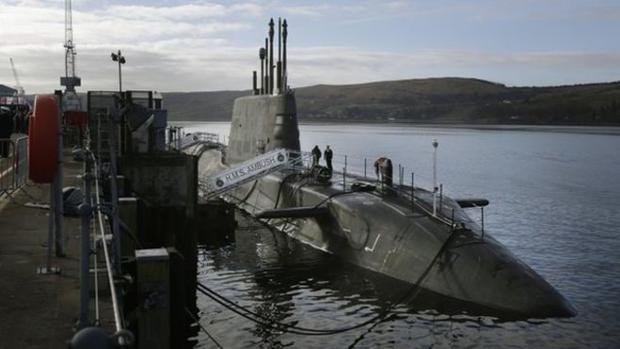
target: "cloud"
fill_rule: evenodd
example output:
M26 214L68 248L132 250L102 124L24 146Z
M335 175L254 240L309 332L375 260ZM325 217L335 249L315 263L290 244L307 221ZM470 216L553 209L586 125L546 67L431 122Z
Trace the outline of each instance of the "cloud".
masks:
M513 85L544 85L601 81L620 80L620 52L575 52L571 51L559 52L530 51L522 52L498 52L494 53L464 50L427 50L411 53L402 53L367 51L343 47L317 47L313 48L292 49L289 65L292 85L303 85L324 83L331 84L341 84L396 79L447 76L459 76L484 78ZM532 76L539 76L540 80L533 79Z
M285 6L283 9L284 13L288 14L306 16L323 16L326 12L334 10L334 6L329 5L325 4L320 5L298 6Z
M110 52L121 49L128 62L123 66L124 86L131 89L153 89L163 91L246 89L251 87L251 71L258 68L257 48L265 34L265 17L277 8L280 12L322 20L328 15L360 20L378 18L373 16L409 16L413 11L418 16L429 16L453 12L462 4L443 0L435 7L422 2L396 1L381 3L374 1L350 1L307 5L291 2L241 0L234 3L200 2L176 5L109 5L105 2L74 3L75 40L77 47L77 71L83 82L82 90L115 90L117 85L117 66L109 59ZM340 84L382 80L437 76L471 76L518 85L567 83L620 80L620 51L551 50L490 51L477 48L453 49L412 48L408 51L391 51L386 47L341 46L329 41L330 37L323 37L324 44L303 43L303 33L295 33L295 40L289 48L289 82L293 87L323 83ZM48 92L59 87L59 77L64 71L64 11L63 0L45 1L10 1L1 7L0 83L14 84L7 57L13 57L26 92ZM466 11L474 13L476 8L486 8L491 2L481 2ZM303 30L303 20L293 30ZM508 5L492 11L505 11Z
M242 4L236 4L229 6L213 3L202 3L200 4L190 4L174 6L164 6L160 7L140 5L117 5L111 6L100 12L101 15L111 16L134 20L143 20L155 22L168 21L194 21L227 16L244 16L242 15L259 16L262 12L262 7L252 3Z

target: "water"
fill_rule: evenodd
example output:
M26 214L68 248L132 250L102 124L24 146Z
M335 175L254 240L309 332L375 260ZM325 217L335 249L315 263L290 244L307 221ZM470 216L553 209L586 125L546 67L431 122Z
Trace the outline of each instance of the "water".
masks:
M515 130L487 130L401 126L355 125L301 125L301 143L303 149L330 144L335 154L335 168L343 168L346 153L348 171L363 173L365 157L369 166L378 156L388 156L405 167L405 182L409 183L413 170L417 186L430 187L432 175L432 138L438 139L438 177L446 194L455 197L485 197L492 203L485 210L485 226L488 231L559 290L578 310L575 318L517 321L436 311L434 305L421 302L397 306L393 317L376 325L328 337L307 337L286 333L273 333L232 313L206 297L199 295L202 323L224 347L368 347L445 348L449 347L580 348L620 348L620 342L620 146L619 129L571 129L558 132L555 128ZM201 251L198 279L241 304L279 321L314 328L337 328L362 322L376 314L406 291L403 285L390 286L380 277L316 251L242 218L235 243ZM228 123L208 123L187 127L228 135ZM214 344L202 334L197 347L212 348ZM479 219L479 211L471 211L472 218Z

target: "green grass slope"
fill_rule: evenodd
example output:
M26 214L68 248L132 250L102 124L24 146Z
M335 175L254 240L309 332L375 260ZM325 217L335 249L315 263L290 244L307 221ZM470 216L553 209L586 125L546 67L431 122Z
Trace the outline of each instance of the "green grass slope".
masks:
M374 122L464 123L549 124L613 125L620 124L620 82L550 87L511 87L483 80L463 78L433 78L378 82L349 85L318 85L295 89L300 121L341 122L345 121ZM250 94L249 91L218 91L212 92L164 93L164 102L172 120L205 121L219 121L230 120L234 98Z

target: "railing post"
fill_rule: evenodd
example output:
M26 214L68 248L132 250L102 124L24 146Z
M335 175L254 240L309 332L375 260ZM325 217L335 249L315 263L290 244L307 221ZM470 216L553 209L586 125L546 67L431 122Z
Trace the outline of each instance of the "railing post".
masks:
M11 140L10 143L11 144L13 148L12 155L12 165L10 165L12 168L12 172L11 170L12 176L12 181L11 186L13 190L17 188L17 181L18 183L17 176L17 145L16 141Z
M439 186L440 197L439 198L439 210L440 214L442 212L443 202L443 186L441 183Z
M437 153L438 143L436 139L432 139L433 153L433 216L436 216L437 196L438 189L437 184Z
M90 247L90 229L92 210L90 203L91 197L92 164L93 160L90 153L84 151L83 155L84 159L84 171L83 178L84 190L83 201L80 208L81 218L80 258L80 314L78 328L84 328L90 325L89 321L90 279L89 273ZM95 268L99 267L95 263Z
M52 269L51 265L52 261L52 246L54 243L54 211L53 211L55 204L55 197L54 192L52 188L53 184L50 184L50 194L49 198L50 202L50 209L48 219L48 237L47 256L46 273L50 273Z
M485 230L484 229L484 208L485 207L481 206L481 233L482 231L481 239L484 239Z
M116 270L120 272L121 268L121 244L119 224L118 213L118 200L117 177L117 139L115 131L117 126L117 124L110 119L110 134L109 138L110 168L108 175L109 175L108 179L110 187L111 214L112 218L112 228L114 259L114 263Z
M414 211L415 205L415 197L414 180L414 172L412 172L411 175L411 198L412 212Z
M451 227L453 230L455 225L454 222L454 212L455 212L454 208L452 208L451 219Z
M346 190L346 184L347 166L347 155L344 155L344 160L343 177L343 190Z
M63 121L62 94L59 97L58 125L57 136L58 134L57 147L58 147L57 154L57 168L53 186L53 190L55 198L54 216L55 222L55 238L56 256L61 257L65 256L64 247L63 214L63 198L62 194L63 186Z
M56 267L52 267L52 246L54 243L54 222L55 218L53 209L55 204L55 197L54 192L50 183L50 194L49 192L50 208L48 218L48 234L46 264L37 268L37 274L45 275L56 274L60 274L60 269Z

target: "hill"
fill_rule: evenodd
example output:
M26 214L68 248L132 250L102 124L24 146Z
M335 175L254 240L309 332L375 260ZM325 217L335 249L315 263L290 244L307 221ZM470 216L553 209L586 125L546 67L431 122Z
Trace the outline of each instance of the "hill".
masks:
M350 85L318 85L294 89L297 99L299 119L303 121L339 122L348 121L446 123L569 124L594 125L620 125L620 82L548 87L511 87L483 80L463 78L431 78L378 82ZM234 99L249 94L249 91L217 91L210 92L164 93L164 102L172 120L203 121L225 121L230 119Z

